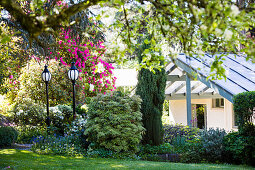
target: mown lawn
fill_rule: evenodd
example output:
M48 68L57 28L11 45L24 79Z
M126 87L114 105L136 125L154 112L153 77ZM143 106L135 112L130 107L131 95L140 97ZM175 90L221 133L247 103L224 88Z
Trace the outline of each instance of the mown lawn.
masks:
M12 169L172 169L231 169L253 169L253 168L245 166L228 165L220 164L221 165L213 164L189 164L177 163L161 162L139 161L118 160L112 159L94 158L70 157L60 156L46 155L42 155L36 154L30 151L11 149L2 149L0 152L0 169L7 169L8 166Z

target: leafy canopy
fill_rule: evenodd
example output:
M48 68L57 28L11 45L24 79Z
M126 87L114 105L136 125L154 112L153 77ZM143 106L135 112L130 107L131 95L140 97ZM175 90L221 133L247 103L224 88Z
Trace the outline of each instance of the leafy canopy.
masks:
M30 34L30 39L40 42L39 36L45 33L49 33L54 35L58 35L60 25L65 26L71 25L69 18L75 14L95 5L101 5L103 10L106 6L113 7L124 13L123 17L115 21L116 26L124 43L126 43L127 47L122 54L127 52L131 53L135 51L135 46L139 46L141 42L135 41L144 34L142 30L146 29L152 36L151 40L145 39L143 43L152 43L151 50L145 52L164 50L173 60L177 53L182 52L189 54L202 54L205 52L217 53L215 52L245 52L247 60L255 61L255 51L253 39L249 35L245 34L254 24L254 4L243 1L243 3L236 3L231 0L216 0L212 1L206 0L145 0L130 1L110 0L106 0L102 1L98 0L86 0L70 1L70 5L61 6L57 6L59 1L53 0L33 0L27 1L1 0L0 6L9 12L13 19L19 22L20 26ZM215 58L211 67L215 74L224 75L222 64L223 57L219 58ZM25 2L30 2L31 11L25 11L23 7ZM150 64L145 67L155 67L158 65L153 62L147 62ZM48 12L40 9L50 3ZM99 15L96 19L100 19ZM151 60L149 57L147 60Z

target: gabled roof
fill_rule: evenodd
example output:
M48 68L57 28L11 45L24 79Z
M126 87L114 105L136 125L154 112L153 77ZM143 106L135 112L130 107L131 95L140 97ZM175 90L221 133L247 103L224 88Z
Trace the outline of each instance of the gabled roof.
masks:
M233 54L224 55L225 60L223 61L223 65L228 72L227 79L217 80L207 80L206 78L210 73L210 67L211 63L216 56L220 56L223 54L216 54L213 56L209 54L205 54L204 56L199 56L191 57L184 54L180 54L175 61L176 67L173 63L169 63L166 69L168 76L168 83L166 89L166 95L167 99L185 99L186 87L185 74L198 78L196 79L200 81L191 81L191 98L211 98L224 97L233 103L232 99L233 95L243 92L250 91L255 91L255 64L249 61L246 61L245 57Z

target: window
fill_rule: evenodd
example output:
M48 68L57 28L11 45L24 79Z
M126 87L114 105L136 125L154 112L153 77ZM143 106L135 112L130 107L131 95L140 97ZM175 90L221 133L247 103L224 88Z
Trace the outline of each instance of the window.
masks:
M216 99L212 99L212 107L215 108L224 108L224 98L214 98Z

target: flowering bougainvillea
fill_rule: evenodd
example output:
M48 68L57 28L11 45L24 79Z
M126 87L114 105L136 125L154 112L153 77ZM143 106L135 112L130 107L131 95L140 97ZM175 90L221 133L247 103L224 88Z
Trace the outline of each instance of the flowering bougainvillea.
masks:
M78 36L74 38L71 35L72 31L71 29L65 30L63 28L58 41L59 46L58 50L56 54L55 59L60 61L64 66L70 67L70 64L73 60L80 73L79 78L82 83L83 93L87 96L93 96L98 93L106 93L106 91L112 91L116 89L115 84L116 77L113 77L112 75L114 67L110 64L104 61L103 59L105 48L102 41L98 41L97 43L93 43L93 41L87 40L87 43L80 43L80 37Z

